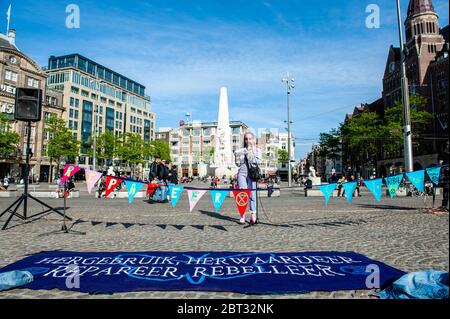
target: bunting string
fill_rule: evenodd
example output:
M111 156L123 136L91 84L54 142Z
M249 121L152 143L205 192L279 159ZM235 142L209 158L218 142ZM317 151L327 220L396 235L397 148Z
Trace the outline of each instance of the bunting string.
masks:
M229 192L232 192L236 205L241 216L244 214L249 202L251 191L264 191L268 188L249 188L245 189L235 188L202 188L161 183L148 182L121 177L106 175L105 182L105 197L108 197L119 185L124 183L127 190L129 203L132 203L135 197L145 184L147 185L146 196L152 196L157 189L168 189L167 195L165 192L158 193L161 201L170 198L171 204L173 208L177 205L183 191L187 191L189 203L189 210L192 211L203 196L208 190L211 194L211 198L217 214ZM440 180L441 170L450 165L444 165L387 177L365 180L353 180L346 182L316 185L316 187L324 194L326 206L336 187L341 186L344 190L349 204L351 204L353 193L359 185L361 186L365 185L371 192L377 201L380 201L382 196L383 179L387 188L390 197L394 198L400 186L407 178L415 188L421 192L424 192L425 176L425 171L433 184L437 186ZM79 171L84 169L87 188L90 194L95 184L102 178L102 173L70 164L66 164L63 172L63 176L60 182L64 183ZM272 190L294 189L298 189L299 185L289 187L273 187Z

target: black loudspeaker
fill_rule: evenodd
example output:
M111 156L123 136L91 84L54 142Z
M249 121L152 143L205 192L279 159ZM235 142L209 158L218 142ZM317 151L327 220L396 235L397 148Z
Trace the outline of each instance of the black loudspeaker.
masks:
M41 120L42 96L42 90L33 88L16 88L15 110L14 115L14 120L25 121L30 121L35 122Z

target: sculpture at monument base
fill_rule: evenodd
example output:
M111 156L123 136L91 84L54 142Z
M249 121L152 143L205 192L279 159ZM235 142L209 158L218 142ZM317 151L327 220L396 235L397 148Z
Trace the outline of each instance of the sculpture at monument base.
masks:
M312 186L316 186L321 184L321 178L316 176L316 171L314 167L312 166L309 167L308 181L309 179L312 183Z

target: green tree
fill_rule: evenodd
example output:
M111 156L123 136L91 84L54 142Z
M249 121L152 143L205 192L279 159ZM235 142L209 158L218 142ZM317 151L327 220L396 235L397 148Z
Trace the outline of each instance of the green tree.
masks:
M65 120L57 117L53 115L45 121L45 131L50 133L50 137L48 141L47 148L47 154L50 158L50 163L51 171L53 170L52 161L55 160L57 165L57 169L59 170L61 162L64 158L67 161L73 161L79 154L80 143L73 135L71 131L67 126ZM50 171L49 182L51 182L52 178L52 173Z
M379 115L373 112L366 112L344 124L340 127L342 142L347 145L350 160L353 164L358 165L367 163L373 160L377 155L377 143L381 134L380 129L381 121Z
M278 152L278 161L281 163L287 163L289 161L288 152L285 150L279 149Z
M2 113L0 113L0 157L9 157L14 155L17 150L19 141L19 135L15 132L11 132L10 122L6 116Z
M382 146L384 151L390 152L400 149L404 139L403 132L403 105L402 101L398 101L393 105L385 110L384 122L380 129L381 141L383 142ZM410 112L412 136L413 140L414 141L419 144L424 142L420 139L425 132L427 125L431 122L432 116L429 112L425 111L427 100L421 96L417 95L411 95L410 98L411 111Z
M148 143L147 145L139 134L131 133L125 133L122 138L122 142L117 148L117 155L120 159L128 164L132 169L132 175L134 178L136 165L145 162L145 157L150 154Z
M103 161L108 159L112 159L117 156L117 152L119 147L122 142L120 138L115 136L115 134L111 131L107 130L99 135L96 139L96 158ZM93 154L93 139L92 137L88 140L87 144L86 155L92 158Z
M170 147L168 143L163 140L156 140L151 142L150 147L150 156L159 156L163 161L164 159L167 163L171 162L170 151Z
M330 159L335 160L340 156L341 148L341 133L339 127L338 129L334 128L328 133L320 133L319 138L320 150L319 148L318 154L323 157Z

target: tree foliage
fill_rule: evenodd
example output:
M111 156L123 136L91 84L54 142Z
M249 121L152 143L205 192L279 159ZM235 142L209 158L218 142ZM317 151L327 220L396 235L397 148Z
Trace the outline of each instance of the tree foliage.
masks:
M150 147L150 155L153 156L158 156L163 160L167 162L171 162L170 153L170 147L168 143L163 140L156 140L151 142Z
M321 146L318 152L319 155L330 159L336 159L340 156L341 146L341 135L340 128L334 128L328 133L320 133L319 139L319 143Z
M278 152L278 161L281 163L287 163L289 160L288 152L285 150L279 149Z
M14 155L17 150L20 137L16 132L11 132L10 122L6 116L2 113L0 113L0 157L9 157Z
M117 156L118 148L120 147L121 141L120 137L115 136L113 132L107 130L99 135L96 139L96 157L99 159L112 159ZM93 139L92 137L87 141L87 146L86 155L92 158L93 154Z
M59 167L60 162L64 159L68 161L73 161L79 154L80 143L72 133L70 129L67 126L65 120L56 116L52 116L45 121L45 131L50 133L49 135L50 137L48 141L47 148L47 156L57 161Z
M359 165L372 161L377 158L378 152L381 150L388 152L392 152L400 149L403 142L403 105L401 101L397 101L394 105L385 109L383 118L374 112L366 112L354 117L346 123L342 124L338 129L334 129L327 133L320 133L320 146L319 155L332 159L336 154L341 143L346 145L347 157L350 161L350 164ZM430 122L432 117L430 113L424 110L428 101L421 96L415 95L410 95L410 101L411 109L410 113L413 136L413 141L418 144Z

